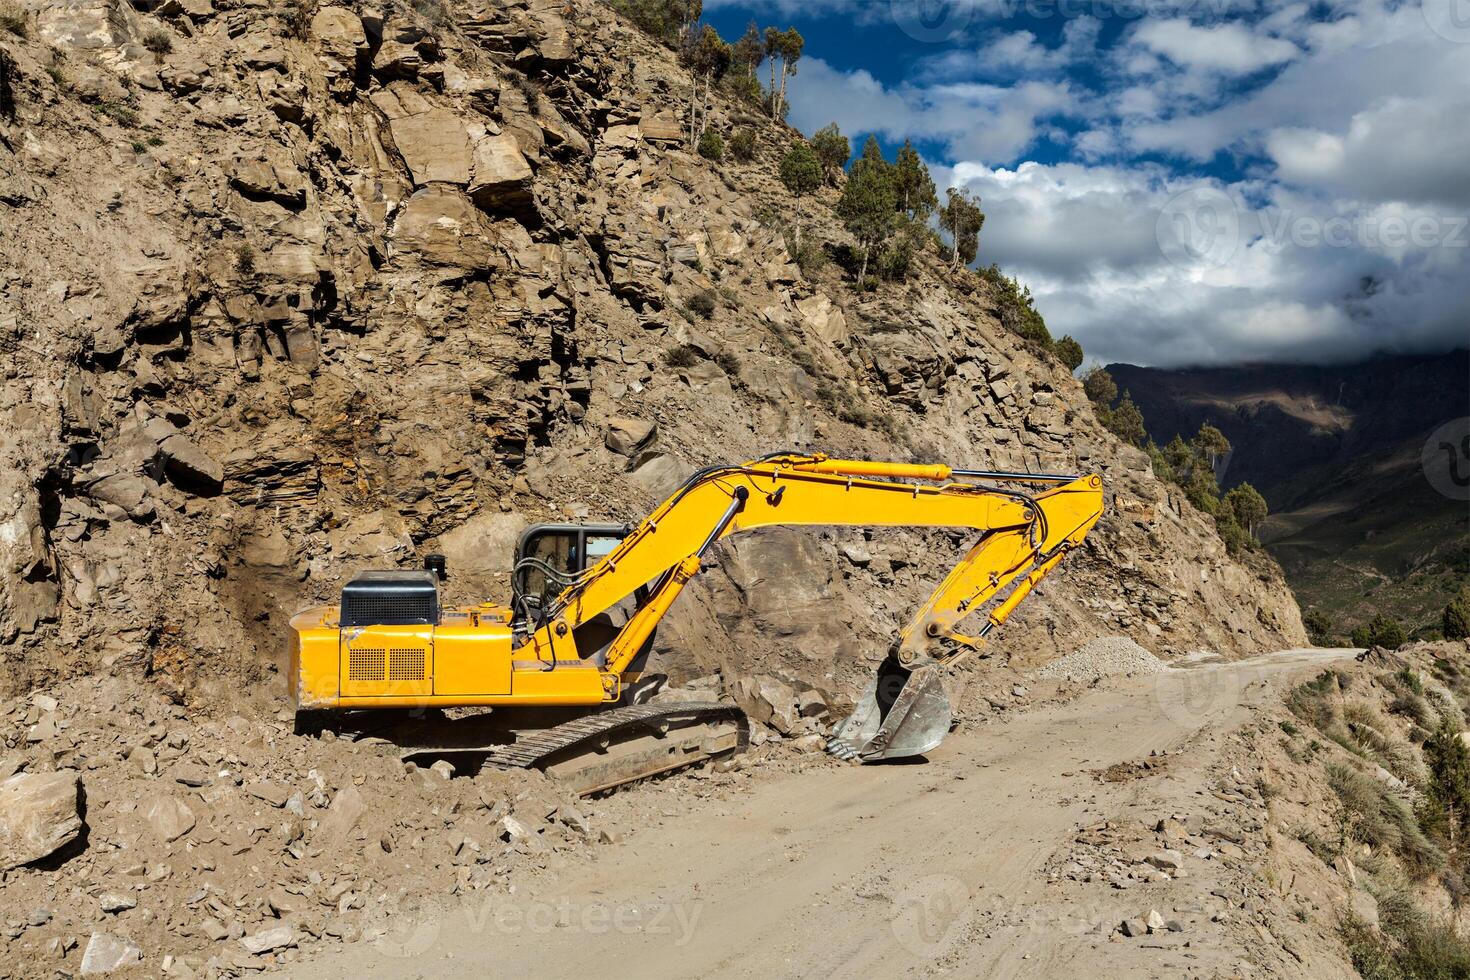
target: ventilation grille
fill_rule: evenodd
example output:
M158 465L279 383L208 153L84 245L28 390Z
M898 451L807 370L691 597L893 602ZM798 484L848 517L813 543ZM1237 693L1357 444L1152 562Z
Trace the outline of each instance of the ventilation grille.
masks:
M356 682L381 681L385 680L384 649L349 649L348 658L348 676L350 681Z
M434 624L437 619L437 602L434 593L395 595L378 592L364 595L353 595L344 593L341 614L341 624L345 626L374 625L405 625Z
M424 648L390 648L388 659L388 680L393 681L425 680L425 671L426 661Z

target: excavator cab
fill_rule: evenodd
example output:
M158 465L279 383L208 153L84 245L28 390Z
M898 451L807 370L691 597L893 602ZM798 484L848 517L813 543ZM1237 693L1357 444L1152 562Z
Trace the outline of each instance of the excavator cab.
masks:
M543 625L542 612L561 591L618 547L631 531L626 525L580 524L535 524L522 533L518 542L512 568L513 628L526 635ZM646 585L639 585L627 600L592 617L575 630L577 647L581 655L601 665L604 661L607 648L633 613L647 601L649 592ZM637 658L635 669L641 668L654 639L652 632Z
M530 527L521 535L514 555L512 581L513 594L531 598L538 609L543 596L557 594L566 586L566 580L574 579L616 548L629 533L629 528L624 525L537 524Z

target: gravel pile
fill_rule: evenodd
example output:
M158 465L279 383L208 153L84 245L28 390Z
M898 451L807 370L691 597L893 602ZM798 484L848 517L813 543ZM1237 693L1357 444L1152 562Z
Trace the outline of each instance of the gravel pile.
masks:
M1063 678L1082 681L1092 681L1102 677L1159 673L1169 668L1146 649L1125 636L1109 636L1093 640L1073 653L1047 664L1034 675L1039 678Z

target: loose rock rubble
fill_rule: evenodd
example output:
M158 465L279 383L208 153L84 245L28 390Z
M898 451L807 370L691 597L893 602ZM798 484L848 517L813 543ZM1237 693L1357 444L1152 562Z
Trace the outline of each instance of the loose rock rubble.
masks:
M15 772L0 784L0 841L8 841L9 869L0 873L0 955L14 976L50 976L55 968L101 973L140 961L154 972L171 956L174 974L253 971L321 944L377 935L389 927L386 911L402 902L507 888L527 868L572 860L644 823L655 798L642 790L627 791L606 802L571 799L538 772L489 770L462 776L445 760L423 769L399 761L397 747L379 740L297 736L288 712L253 699L239 705L246 714L208 715L182 708L143 683L113 678L81 680L0 705L0 765ZM815 717L822 696L807 690L780 704L774 723L794 722L788 731L757 725L759 744L734 761L674 777L673 792L692 798L742 779L765 764L826 763ZM769 677L742 683L773 697L781 681ZM691 692L706 700L721 696L717 677ZM151 767L138 764L146 748Z
M1062 678L1090 683L1104 677L1146 675L1161 672L1169 668L1151 653L1127 637L1109 636L1092 640L1073 653L1059 658L1036 671L1034 676L1041 678Z

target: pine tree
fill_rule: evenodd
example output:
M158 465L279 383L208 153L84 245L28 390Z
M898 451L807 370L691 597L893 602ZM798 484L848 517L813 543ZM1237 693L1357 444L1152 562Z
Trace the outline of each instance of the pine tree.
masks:
M841 134L837 124L833 122L815 133L812 140L812 147L822 165L824 179L831 184L836 184L836 175L845 168L851 155L849 139Z
M1207 458L1212 469L1217 465L1220 456L1227 454L1231 451L1231 445L1228 440L1219 429L1208 423L1204 423L1192 442L1195 449Z
M732 57L732 49L711 25L705 25L702 30L691 42L686 49L685 60L690 68L693 81L690 109L690 145L697 145L707 126L710 94L713 84L719 81L729 69ZM704 94L702 102L699 93L701 78L704 83Z
M1066 366L1069 370L1074 371L1082 364L1085 358L1085 353L1080 343L1069 335L1065 335L1054 344L1053 351L1060 362Z
M1190 448L1177 433L1173 440L1164 447L1163 452L1164 457L1176 475L1176 482L1182 482L1193 462L1195 457Z
M1242 483L1227 493L1226 498L1238 520L1252 538L1256 537L1257 529L1269 514L1268 504L1259 492L1249 483Z
M1423 814L1427 827L1444 839L1452 855L1460 852L1465 845L1464 834L1470 827L1470 751L1461 736L1461 727L1455 719L1445 717L1432 735L1424 742L1424 758L1430 776L1424 789L1425 795Z
M765 58L769 64L770 76L769 99L772 118L777 120L777 94L776 81L782 34L775 26L765 28L764 37L764 50Z
M898 208L913 221L925 222L938 206L934 183L928 169L909 140L905 140L897 155L894 167L894 177L898 200Z
M1470 604L1463 595L1450 601L1445 607L1442 613L1442 631L1445 638L1452 640L1464 639L1470 636Z
M858 282L865 280L869 258L892 234L895 227L897 195L891 167L884 159L876 139L870 136L865 145L863 155L853 166L838 207L838 212L849 232L857 238L864 251Z
M1147 437L1142 414L1133 401L1129 393L1125 391L1116 407L1111 410L1106 424L1111 431L1130 445L1141 446Z
M978 254L978 236L986 217L980 207L980 201L964 189L951 187L946 192L947 204L940 208L940 224L952 234L954 245L952 268L958 268L961 263L968 264L974 261Z
M1097 405L1111 406L1118 396L1118 389L1116 383L1109 372L1101 366L1096 366L1089 370L1083 377L1083 387L1090 401Z
M764 43L757 23L753 20L748 23L746 32L735 44L732 49L732 67L746 77L753 79L765 56Z
M779 45L782 61L782 68L777 119L784 118L786 111L786 94L788 78L796 74L796 64L801 57L804 47L804 37L793 27L783 31Z
M780 167L780 178L788 190L798 201L798 216L796 236L796 244L799 249L801 236L800 203L803 198L811 194L821 185L822 177L821 164L812 148L805 141L797 140L783 158Z

